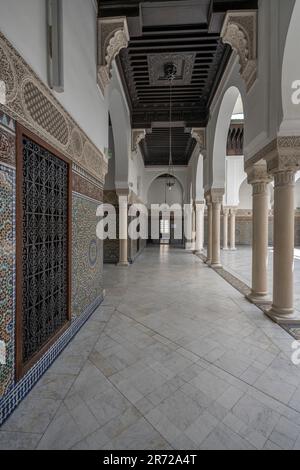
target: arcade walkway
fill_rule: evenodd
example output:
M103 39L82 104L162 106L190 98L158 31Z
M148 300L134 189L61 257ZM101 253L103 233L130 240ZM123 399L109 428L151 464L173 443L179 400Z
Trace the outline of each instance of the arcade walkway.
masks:
M290 360L293 340L289 334L268 319L212 270L208 268L195 256L179 250L147 248L130 268L105 267L106 298L104 303L89 320L69 346L0 430L0 448L79 449L259 449L300 448L300 366L294 366Z
M237 251L222 251L221 254L222 261L224 268L239 278L249 286L251 286L251 275L252 255L252 251L251 247L243 246L238 246ZM294 288L295 310L300 311L300 246L294 249L294 262L295 284ZM273 289L273 248L270 247L268 251L268 282L270 297Z

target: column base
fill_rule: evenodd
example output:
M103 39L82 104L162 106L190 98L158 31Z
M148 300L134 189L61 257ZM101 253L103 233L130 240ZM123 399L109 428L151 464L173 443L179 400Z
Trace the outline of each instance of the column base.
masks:
M209 267L211 264L211 260L210 259L206 259L205 261L205 265L206 263Z
M300 314L299 312L295 312L291 309L287 309L285 314L283 311L281 311L277 310L274 306L269 310L265 310L265 314L273 321L276 323L281 324L287 324L291 323L300 324Z
M203 254L204 250L202 249L200 250L195 250L194 253L195 255L199 254Z
M254 304L259 304L264 305L264 304L268 305L272 303L271 297L270 299L267 294L256 294L258 293L251 292L250 294L245 296L247 300Z
M229 248L228 251L237 251L237 248Z
M222 251L229 251L229 248L228 247L224 247L223 246Z
M117 266L124 267L128 267L130 263L128 262L124 262L126 261L117 263Z
M215 269L219 269L223 267L222 264L218 263L215 263L211 262L210 267Z

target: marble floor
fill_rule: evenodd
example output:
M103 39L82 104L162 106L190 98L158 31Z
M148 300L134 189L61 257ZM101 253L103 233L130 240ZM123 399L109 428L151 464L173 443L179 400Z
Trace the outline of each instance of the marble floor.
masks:
M251 286L251 263L252 251L250 247L242 246L238 246L236 251L222 251L221 253L222 263L225 268L243 281L248 285ZM295 300L295 307L300 313L300 247L295 248L294 262L295 284L294 294ZM268 266L268 276L270 299L273 289L273 248L269 247Z
M127 268L105 266L106 299L75 338L2 427L0 431L0 449L181 449L300 449L300 366L293 365L291 358L293 340L287 332L272 322L197 257L179 249L147 248L131 267Z

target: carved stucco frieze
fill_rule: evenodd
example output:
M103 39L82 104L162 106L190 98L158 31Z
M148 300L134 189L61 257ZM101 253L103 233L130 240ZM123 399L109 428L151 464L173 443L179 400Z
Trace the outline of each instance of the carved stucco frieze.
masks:
M6 113L64 154L69 159L103 184L108 167L108 163L106 157L93 143L53 95L49 88L42 82L5 37L1 32L0 34L0 81L5 82L6 94L5 104L0 104L0 109Z
M274 139L257 153L251 160L258 162L262 160L266 161L268 173L273 174L278 172L291 171L295 173L300 170L300 136L282 136ZM248 173L247 162L246 163L246 170ZM251 162L248 163L250 168Z
M206 148L206 128L192 128L191 131L191 136L195 139L198 144L200 148L200 150L205 150Z
M256 79L257 73L257 10L246 10L244 11L228 11L226 15L221 33L221 36L224 43L228 44L237 52L241 68L240 71L241 75L245 82L247 91L249 91Z
M113 61L122 49L128 47L129 35L126 17L112 17L110 18L99 18L98 21L98 83L103 93L110 81L111 67Z

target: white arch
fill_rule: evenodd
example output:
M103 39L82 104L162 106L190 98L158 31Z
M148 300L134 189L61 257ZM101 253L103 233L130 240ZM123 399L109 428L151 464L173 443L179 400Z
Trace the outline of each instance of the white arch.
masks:
M113 89L110 94L109 99L109 109L112 126L113 137L114 141L115 161L115 179L116 187L120 187L128 185L129 159L129 152L131 141L130 122L126 113L122 95L117 89Z
M149 205L149 194L153 184L154 184L155 181L160 180L158 179L165 175L169 173L166 172L163 172L158 175L155 176L148 185L146 195L147 193L147 200ZM178 177L176 176L178 175L174 175L174 178L176 182L177 183L181 193L181 203L183 203L184 199L184 189L182 183ZM163 201L160 202L163 203Z
M212 162L213 172L213 182L212 186L216 188L225 188L225 172L226 162L225 164L227 149L227 143L228 133L233 112L237 101L241 94L239 89L235 86L231 86L226 91L223 96L221 104L219 109L213 142L212 156L213 160Z
M161 171L157 173L149 180L148 185L146 182L145 193L147 195L147 199L148 197L149 190L153 182L158 178L168 173L167 171ZM184 186L183 182L180 177L176 174L175 173L174 177L178 182L180 184L183 196L183 201L185 195Z
M297 1L284 2L284 12L287 18L290 18L283 54L281 85L283 119L280 128L280 134L285 135L299 135L300 121L300 103L293 102L293 95L297 90L293 86L300 89L300 72L299 49L299 41L300 37L299 33L300 11L300 0L295 0ZM300 94L298 91L298 99L300 98ZM298 81L298 86L297 86L296 81Z
M196 173L195 188L195 197L196 201L200 201L204 199L204 166L203 168L204 163L203 159L204 159L202 154L200 153L198 158L197 165Z

